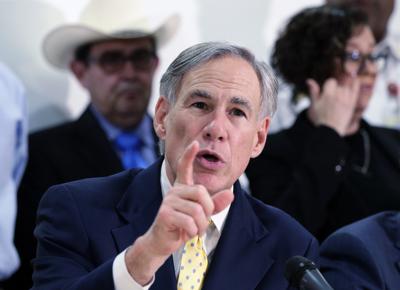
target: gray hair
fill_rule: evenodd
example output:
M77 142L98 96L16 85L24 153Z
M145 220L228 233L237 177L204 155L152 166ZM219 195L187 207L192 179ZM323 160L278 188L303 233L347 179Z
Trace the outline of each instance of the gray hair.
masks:
M252 66L259 80L261 95L261 108L259 118L261 119L267 116L272 116L276 110L277 102L277 95L278 83L270 67L264 62L256 60L255 56L247 49L224 42L204 42L188 48L179 54L177 58L171 63L161 78L160 89L160 95L165 96L170 104L174 104L176 100L176 96L183 77L187 73L195 68L212 60L228 56L232 56L240 58L244 60Z

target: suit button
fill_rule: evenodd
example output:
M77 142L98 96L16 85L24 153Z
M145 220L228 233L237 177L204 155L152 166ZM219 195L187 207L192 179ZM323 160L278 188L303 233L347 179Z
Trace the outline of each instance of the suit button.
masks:
M340 173L343 169L343 167L344 167L346 163L346 159L345 158L341 158L339 161L339 162L335 167L335 171L336 173Z

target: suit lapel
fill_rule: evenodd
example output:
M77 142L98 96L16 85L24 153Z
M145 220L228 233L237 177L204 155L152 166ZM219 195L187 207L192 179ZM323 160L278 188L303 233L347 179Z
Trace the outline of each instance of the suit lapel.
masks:
M90 109L88 107L80 118L76 121L75 126L77 135L76 139L78 143L75 147L76 147L81 158L88 167L94 172L96 176L103 176L110 175L123 170L122 164L103 130L98 123Z
M268 243L265 243L263 239L268 235L268 231L256 216L252 207L237 183L235 186L235 199L231 206L224 228L211 262L204 283L204 289L255 289L257 285L274 262L272 258L267 256L261 254L274 252L269 248Z
M245 194L237 183L235 187L235 199L230 208L221 237L216 248L205 279L203 289L254 289L274 263L274 259L261 253L273 253L274 251L268 241L268 231L256 215ZM161 160L137 174L123 197L117 206L117 211L126 222L126 224L111 231L119 252L121 252L140 236L146 232L154 220L162 200L160 181ZM156 279L150 290L157 290L176 289L176 280L172 255L156 274Z
M121 252L134 242L135 240L146 232L152 224L156 216L162 201L162 196L160 182L160 175L162 159L155 163L147 169L143 170L136 175L132 183L117 206L117 211L126 222L126 224L118 228L112 230L112 234L114 238L118 251ZM150 289L155 290L176 289L176 280L172 256L171 256L157 272L155 282Z

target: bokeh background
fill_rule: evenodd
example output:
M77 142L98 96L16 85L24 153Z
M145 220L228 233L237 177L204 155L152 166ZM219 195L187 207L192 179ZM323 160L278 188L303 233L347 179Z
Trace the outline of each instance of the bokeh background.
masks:
M42 39L49 30L63 23L76 21L79 17L80 13L89 0L0 0L0 61L11 67L24 83L27 90L29 112L30 130L34 131L74 118L80 114L88 102L88 97L71 75L67 72L58 70L47 64L43 57L41 50ZM161 74L176 55L185 48L200 41L223 40L232 42L248 47L261 59L267 61L270 48L276 37L279 30L289 17L304 7L322 4L324 0L247 0L243 1L221 0L132 0L146 13L153 15L179 13L182 18L182 24L178 33L171 42L160 50L161 63L153 87L153 98L148 112L153 113L154 106L158 93L158 85ZM397 2L395 11L391 18L390 29L393 33L400 34L400 9Z

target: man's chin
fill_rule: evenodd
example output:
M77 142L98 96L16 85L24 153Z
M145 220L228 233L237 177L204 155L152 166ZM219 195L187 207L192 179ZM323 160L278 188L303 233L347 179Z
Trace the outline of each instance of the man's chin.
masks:
M195 184L200 184L204 186L210 194L211 195L212 195L223 190L229 189L233 186L231 185L227 185L227 181L226 183L220 176L209 174L199 174L194 177L194 180Z

